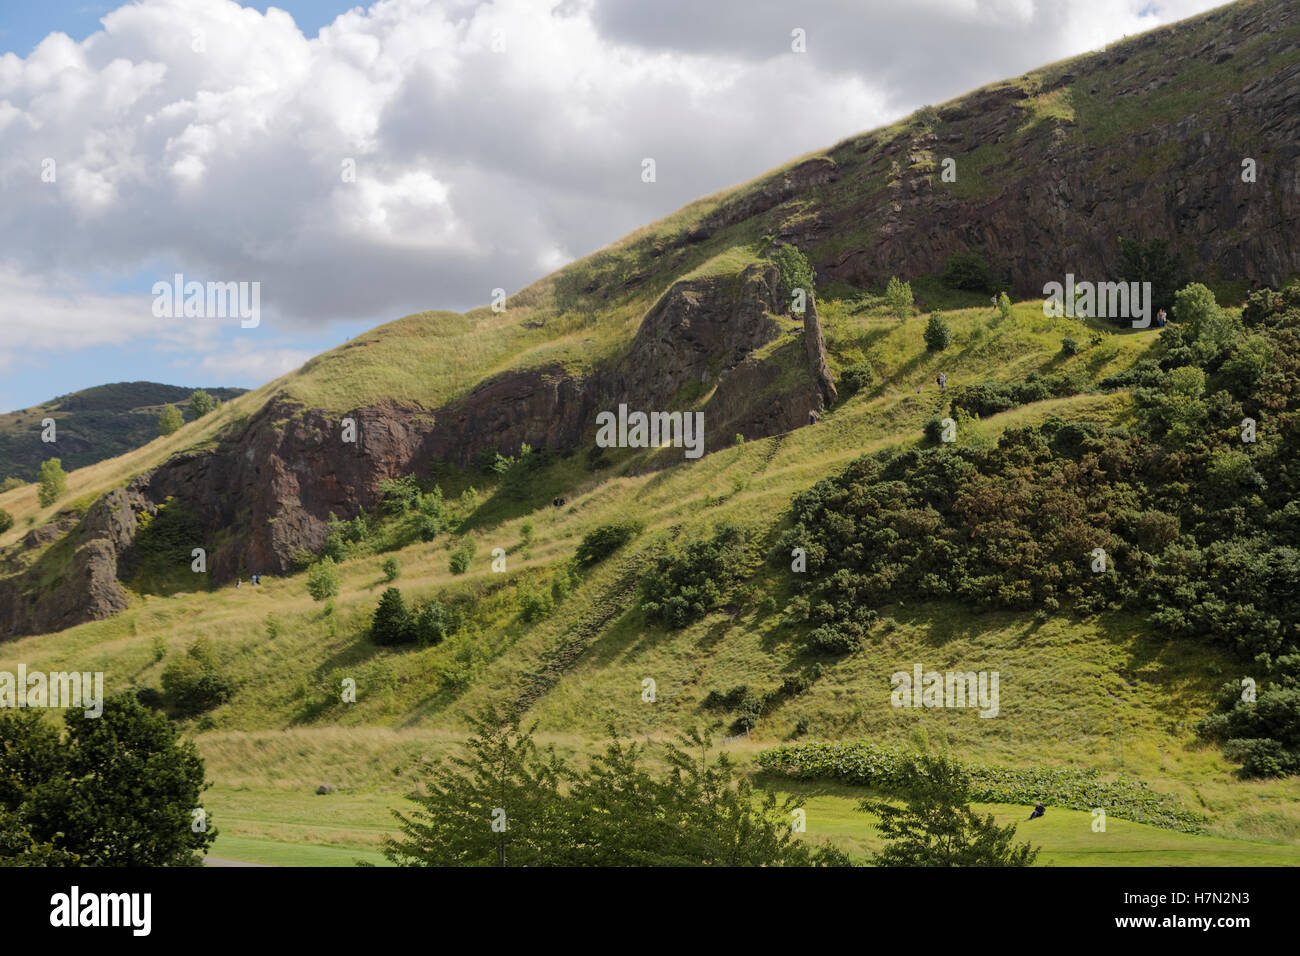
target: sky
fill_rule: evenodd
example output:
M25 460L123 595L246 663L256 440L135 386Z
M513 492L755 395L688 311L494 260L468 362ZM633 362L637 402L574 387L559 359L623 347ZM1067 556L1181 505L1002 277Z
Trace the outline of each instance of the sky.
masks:
M233 0L40 0L0 0L0 412L26 407L81 388L117 381L148 380L188 386L259 386L371 326L426 309L466 310L518 289L701 196L752 178L773 166L983 85L1208 9L1218 0L544 0L385 0L366 7L316 0L241 5ZM163 309L156 291L181 282L257 284L257 320ZM655 182L642 181L645 158L655 159Z

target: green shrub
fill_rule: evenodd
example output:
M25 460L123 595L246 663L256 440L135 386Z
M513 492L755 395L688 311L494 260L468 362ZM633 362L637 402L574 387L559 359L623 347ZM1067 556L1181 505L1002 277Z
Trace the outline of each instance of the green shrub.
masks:
M974 252L954 254L948 261L942 275L942 282L950 288L960 290L987 293L992 293L992 280L990 268L982 256Z
M417 636L412 616L399 589L394 587L389 587L382 594L373 616L370 632L372 643L388 646L414 642Z
M421 497L417 481L413 474L402 477L385 479L380 482L378 489L380 496L380 508L383 513L393 516L403 515L415 507Z
M183 656L175 659L164 668L161 679L163 697L168 705L180 716L189 717L202 713L231 699L234 693L234 683L223 673L215 654L206 638L198 638Z
M19 488L23 487L28 483L22 479L17 477L7 477L0 484L0 493L2 493Z
M578 564L588 566L600 562L628 543L640 532L642 525L636 521L623 521L599 526L586 534L578 546L576 553Z
M909 282L900 281L897 277L891 277L888 282L885 293L885 299L890 312L900 319L904 319L911 315L913 304L913 294Z
M385 582L390 583L399 577L401 569L401 565L399 560L395 557L390 557L383 562L381 568Z
M1081 345L1077 340L1071 337L1066 337L1061 340L1061 352L1068 356L1073 356L1078 354L1081 350Z
M434 646L458 630L459 618L452 608L435 599L421 606L413 620L413 633L415 641L422 647Z
M997 307L1001 318L1005 320L1010 317L1012 309L1011 302L1006 292L1001 292L998 297Z
M784 244L777 247L772 255L772 259L778 267L781 277L781 296L789 308L794 289L804 289L807 299L811 300L814 294L815 281L812 267L807 257L794 246L789 244Z
M320 559L308 572L306 584L308 592L315 601L321 601L339 594L340 582L337 566L332 558L327 556Z
M467 537L461 543L451 554L449 565L450 572L458 575L466 573L469 569L473 558L476 552L476 544L473 538Z
M202 390L196 390L191 394L189 402L191 411L195 419L202 417L216 409L216 402L210 394Z
M0 533L6 532L13 526L14 520L11 514L6 510L0 508Z
M929 351L942 351L952 344L953 334L949 326L939 312L933 312L929 319L924 334L924 340Z
M846 398L873 384L874 378L874 369L870 362L865 361L851 365L844 369L837 384L838 391L842 398Z
M40 466L38 481L38 499L41 507L47 507L53 504L66 493L66 480L67 476L61 465L61 458L51 458L44 460Z
M719 524L710 538L692 542L678 552L659 557L643 585L643 606L648 617L672 628L681 628L721 606L746 570L750 558L747 533L730 521Z
M159 434L165 436L172 434L185 424L183 415L175 405L169 403L165 405L158 419Z

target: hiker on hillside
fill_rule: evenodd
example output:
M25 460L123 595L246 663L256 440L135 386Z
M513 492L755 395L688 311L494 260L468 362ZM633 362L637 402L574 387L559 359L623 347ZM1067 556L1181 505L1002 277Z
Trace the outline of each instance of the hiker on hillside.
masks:
M241 579L237 579L237 583L236 587L238 591L242 586L242 577Z
M1167 318L1165 310L1162 308L1157 312L1156 321L1157 327L1164 327L1167 322Z
M809 424L817 424L817 416L814 410L809 410Z
M937 377L936 381L941 391L946 390L946 374L941 372Z
M1034 809L1029 818L1031 820L1042 817L1045 813L1046 808L1041 802L1035 805Z

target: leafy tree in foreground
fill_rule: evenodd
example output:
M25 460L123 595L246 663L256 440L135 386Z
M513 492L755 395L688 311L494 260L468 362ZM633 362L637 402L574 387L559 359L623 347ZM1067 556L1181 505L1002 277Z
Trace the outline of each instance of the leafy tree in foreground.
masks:
M709 739L695 734L683 739L684 748L669 746L666 770L656 774L643 765L644 747L615 740L583 770L572 769L550 749L542 752L516 718L489 711L476 718L465 756L449 757L431 771L413 814L394 813L401 825L402 837L387 841L384 855L397 864L415 866L486 865L612 865L848 865L847 857L830 846L815 848L793 836L792 825L800 801L767 793L759 800L747 780L737 779L725 755L708 759Z
M100 717L86 717L82 709L69 710L65 716L66 734L62 737L37 714L0 711L0 862L22 862L46 865L131 866L201 865L203 855L217 834L208 816L197 832L194 825L205 785L203 764L193 743L180 740L174 726L165 716L148 711L126 693L105 699Z
M903 808L865 799L859 808L877 814L880 820L879 830L888 843L873 861L881 866L946 867L997 866L1029 866L1036 860L1038 850L1026 843L1013 846L1016 826L998 827L991 814L981 819L970 807L970 778L956 762L945 757L928 755L919 758L916 777Z

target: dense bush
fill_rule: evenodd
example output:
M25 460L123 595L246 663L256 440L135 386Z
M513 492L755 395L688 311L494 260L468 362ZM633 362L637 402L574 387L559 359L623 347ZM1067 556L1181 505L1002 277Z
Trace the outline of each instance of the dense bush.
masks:
M789 244L782 244L776 248L772 255L773 260L779 269L781 278L781 296L787 308L791 302L794 289L801 289L805 291L807 300L811 300L814 294L814 275L812 267L807 257L794 246Z
M170 662L161 673L162 698L178 715L187 717L197 715L228 701L234 694L234 684L224 673L214 652L205 638L199 638L190 646L185 655Z
M982 256L975 252L957 253L949 259L942 275L942 282L950 288L968 291L988 293L993 292L993 282L990 268Z
M6 510L0 508L0 533L3 533L7 531L13 526L14 520L11 514Z
M413 638L421 646L430 646L435 645L456 632L460 626L460 616L452 606L445 604L434 598L420 607L413 620Z
M734 586L745 574L750 562L747 533L735 524L725 522L719 524L710 538L692 542L679 551L660 557L643 585L643 605L648 617L672 628L680 628L701 618L724 603Z
M960 408L971 415L983 418L1029 403L1076 394L1085 386L1084 380L1072 376L1031 373L1022 382L990 382L972 385L957 386L951 389L950 410L955 415Z
M924 332L924 340L929 351L942 351L953 343L953 333L940 313L936 312L931 314Z
M334 560L327 555L311 567L308 573L306 584L308 592L315 601L322 601L338 595L340 587L339 574Z
M909 282L904 282L895 277L891 277L886 285L885 298L889 311L900 319L904 319L911 315L913 304L913 293Z
M383 593L373 615L370 633L373 643L387 646L414 642L417 638L415 622L400 590L394 587L389 587Z
M847 398L874 383L874 369L870 362L864 361L849 366L845 368L836 384L841 398Z
M463 574L468 571L476 551L476 543L474 539L467 537L461 543L452 553L449 562L449 570L454 574Z
M1133 425L1103 430L1093 425L1055 420L1005 431L994 446L943 445L867 456L794 498L792 526L773 553L784 566L792 547L805 548L809 570L793 582L808 610L802 621L811 649L850 652L865 638L875 609L900 600L949 599L979 607L1086 614L1116 608L1144 614L1156 631L1176 641L1210 640L1238 652L1261 685L1260 702L1222 710L1226 718L1207 721L1206 734L1232 744L1247 773L1290 772L1300 745L1291 734L1296 698L1286 692L1300 679L1300 612L1291 596L1300 593L1300 473L1295 449L1300 446L1300 307L1265 314L1266 304L1287 299L1261 297L1249 331L1237 328L1225 342L1213 303L1196 290L1180 298L1187 321L1158 359L1181 363L1167 369L1142 368ZM953 411L988 414L1071 387L1069 381L1044 378L1009 386L986 385L954 390ZM1243 375L1223 359L1244 351L1268 353L1263 375ZM1103 548L1115 573L1093 574L1090 554ZM1243 416L1257 422L1257 441L1242 441Z
M66 493L66 480L67 476L61 465L61 458L50 458L42 462L39 469L38 486L38 501L43 508L51 505Z
M640 532L642 525L635 521L623 521L599 526L586 534L578 546L576 553L576 559L580 565L592 565L601 561L625 545Z

